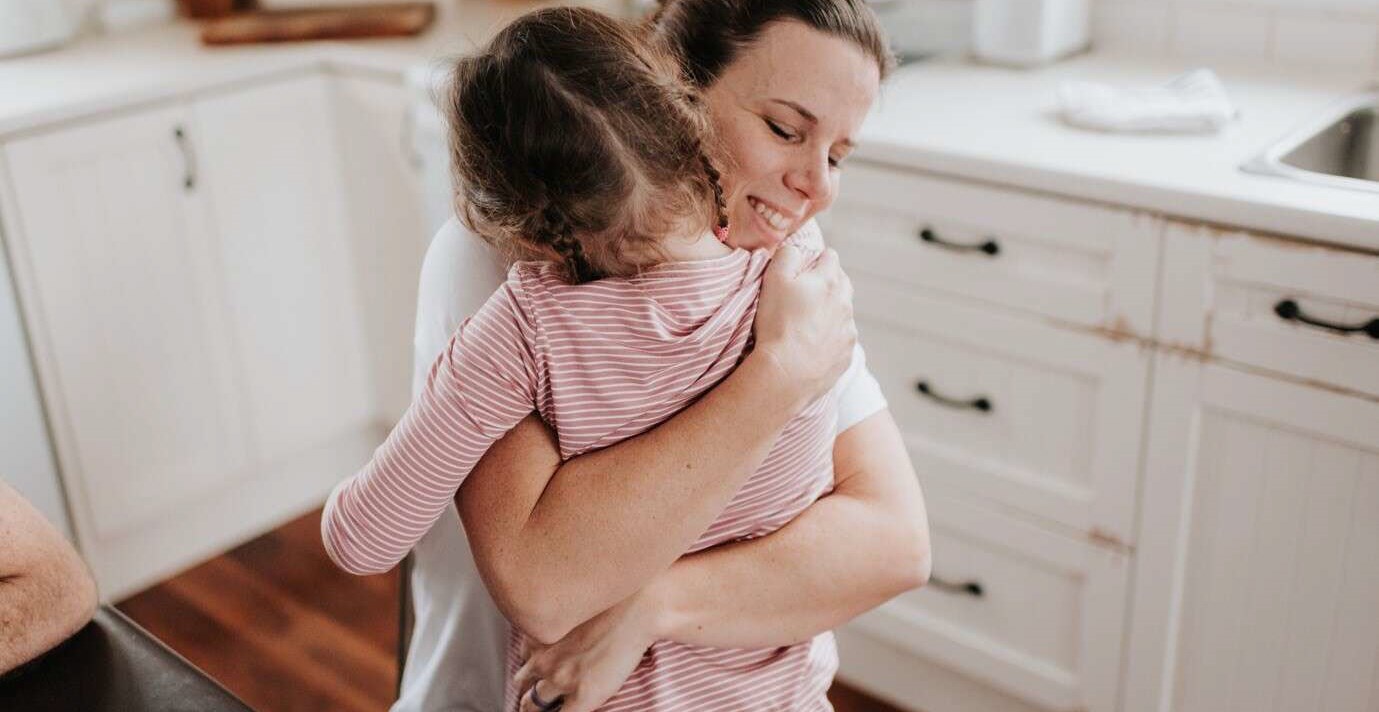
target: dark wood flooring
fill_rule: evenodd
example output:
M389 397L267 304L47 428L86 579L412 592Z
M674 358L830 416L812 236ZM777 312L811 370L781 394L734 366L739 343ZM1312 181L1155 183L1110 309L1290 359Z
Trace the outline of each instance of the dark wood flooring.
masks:
M356 578L335 569L319 543L319 510L117 604L121 610L261 712L378 712L393 702L396 680L398 574ZM848 687L836 683L829 695L838 712L899 712Z

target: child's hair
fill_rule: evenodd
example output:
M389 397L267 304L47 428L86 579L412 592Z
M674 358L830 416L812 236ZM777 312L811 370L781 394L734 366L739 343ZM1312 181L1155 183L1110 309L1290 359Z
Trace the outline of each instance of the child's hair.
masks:
M447 106L458 213L469 227L512 259L548 259L564 264L570 282L632 274L661 260L660 242L666 237L699 234L726 222L718 172L709 155L709 127L705 106L680 73L678 62L642 40L636 29L591 9L555 8L528 13L502 30L481 53L458 61Z

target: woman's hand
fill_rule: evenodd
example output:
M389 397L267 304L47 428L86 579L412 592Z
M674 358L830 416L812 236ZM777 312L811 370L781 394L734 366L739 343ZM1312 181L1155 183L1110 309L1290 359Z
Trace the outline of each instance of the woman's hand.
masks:
M560 641L550 646L534 645L527 650L528 659L515 675L515 684L521 695L520 712L538 712L539 708L531 698L531 687L536 684L539 697L548 703L562 697L561 712L591 712L609 699L622 687L655 639L656 604L647 592L639 592L574 629Z
M826 393L848 368L857 336L853 319L851 282L840 266L836 252L829 248L810 266L795 246L785 245L777 251L765 274L761 297L754 324L756 341L753 357L770 359L779 370L781 376L802 406Z

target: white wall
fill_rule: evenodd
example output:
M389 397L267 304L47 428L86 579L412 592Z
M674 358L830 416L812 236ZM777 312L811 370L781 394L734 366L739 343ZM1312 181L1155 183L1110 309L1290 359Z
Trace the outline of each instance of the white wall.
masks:
M1294 66L1307 66L1379 71L1379 0L1093 0L1093 34L1097 49L1179 57L1205 62L1263 62Z

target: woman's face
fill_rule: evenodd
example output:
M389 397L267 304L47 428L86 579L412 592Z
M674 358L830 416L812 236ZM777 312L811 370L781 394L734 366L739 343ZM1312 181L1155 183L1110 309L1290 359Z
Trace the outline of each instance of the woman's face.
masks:
M850 41L828 35L793 20L769 24L755 42L739 55L705 92L714 125L731 162L725 166L723 181L729 221L729 240L735 248L774 248L816 214L829 207L837 192L841 166L853 148L856 134L879 91L880 72L876 62Z

